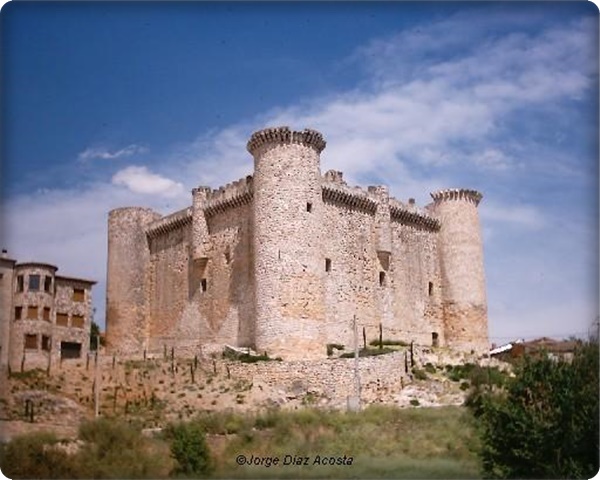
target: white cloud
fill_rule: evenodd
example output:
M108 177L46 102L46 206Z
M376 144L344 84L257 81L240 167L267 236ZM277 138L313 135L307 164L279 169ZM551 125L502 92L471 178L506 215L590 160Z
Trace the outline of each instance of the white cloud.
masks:
M95 159L102 159L107 160L116 159L122 157L127 157L136 154L148 153L148 148L134 144L132 144L119 150L112 152L103 147L90 147L79 153L78 158L79 160L84 161Z
M181 196L185 191L182 184L157 174L151 172L144 166L130 166L117 172L112 178L113 185L120 185L124 186L135 193L148 194L154 194L169 197L174 197Z

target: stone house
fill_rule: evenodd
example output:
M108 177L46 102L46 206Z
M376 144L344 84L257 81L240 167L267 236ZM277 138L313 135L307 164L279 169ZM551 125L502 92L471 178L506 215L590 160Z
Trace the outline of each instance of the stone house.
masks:
M87 355L89 348L89 340L92 317L92 299L91 290L96 281L58 275L56 266L38 262L19 262L8 257L5 249L0 257L0 365L4 367L10 365L11 371L17 371L23 366L27 368L45 368L63 360L83 358Z

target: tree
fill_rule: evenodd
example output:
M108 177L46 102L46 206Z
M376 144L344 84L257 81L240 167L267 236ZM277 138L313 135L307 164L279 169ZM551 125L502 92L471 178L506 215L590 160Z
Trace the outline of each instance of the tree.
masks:
M505 389L493 391L475 391L467 403L478 420L482 439L481 456L484 476L492 478L592 478L599 469L599 419L598 344L593 342L579 345L571 362L563 360L553 360L544 355L537 358L526 357L515 369L515 378L510 381Z
M167 431L167 437L171 439L171 453L178 465L174 473L190 476L202 476L210 474L213 470L213 464L209 449L206 442L205 433L201 426L198 423L190 422L170 425Z
M98 346L97 344L98 340L99 338L100 340L100 345L104 345L104 339L99 335L101 334L99 325L94 321L93 320L91 324L90 335L90 350L97 350Z

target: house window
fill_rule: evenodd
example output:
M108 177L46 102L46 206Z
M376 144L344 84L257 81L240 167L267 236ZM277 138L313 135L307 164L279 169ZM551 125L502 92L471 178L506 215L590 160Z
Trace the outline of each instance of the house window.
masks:
M65 359L74 358L81 358L81 343L73 342L61 342L61 358Z
M46 351L50 351L50 337L45 335L42 335L42 344L41 346L42 350Z
M207 279L202 279L201 282L201 290L202 292L206 292L207 290Z
M44 283L44 290L45 292L50 293L51 291L52 277L48 276L45 276Z
M68 314L64 313L57 313L56 316L56 325L63 326L68 326Z
M72 315L71 322L71 326L75 328L83 328L84 324L84 317L81 315Z
M17 278L17 292L23 292L24 288L24 279L23 275L18 275Z
M385 279L386 277L385 272L381 271L379 274L379 285L381 286L385 286Z
M16 307L15 308L15 320L19 320L22 319L22 309L24 309L20 306Z
M306 211L310 213L311 211L312 213L312 203L310 202L309 201L306 205Z
M327 258L325 260L325 270L326 272L330 272L331 270L331 259Z
M48 307L44 307L43 310L43 320L48 321L50 321L50 308Z
M25 334L24 341L24 345L25 349L36 349L37 351L38 346L38 342L37 338L38 338L36 334Z
M40 289L40 275L29 275L28 284L28 290L31 291L39 291Z
M38 307L36 306L28 306L27 309L27 319L36 320L38 319Z
M85 293L84 289L77 289L76 287L73 291L73 293L72 300L76 302L83 302L85 298Z
M434 283L430 282L428 284L428 292L429 296L432 296L433 292L433 284Z

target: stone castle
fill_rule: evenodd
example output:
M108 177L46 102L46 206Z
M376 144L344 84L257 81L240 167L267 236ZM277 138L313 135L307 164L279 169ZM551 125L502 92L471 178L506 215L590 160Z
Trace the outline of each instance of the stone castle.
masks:
M194 352L205 345L224 344L247 347L289 360L325 358L327 344L341 344L354 349L355 329L366 332L367 341L378 338L380 325L385 339L480 352L488 349L488 331L482 241L477 206L483 196L475 190L451 189L431 193L434 202L420 209L411 198L405 203L390 196L386 186L350 187L338 171L320 172L320 155L326 144L321 134L313 130L295 131L283 126L253 133L246 147L254 159L254 174L215 190L204 186L192 189L192 206L164 217L149 208L129 207L112 210L108 217L108 252L106 337L108 349L120 354L139 354L173 348Z
M89 351L90 333L92 318L92 299L91 290L96 281L58 275L56 265L37 262L18 262L8 257L7 251L3 250L0 256L0 367L10 366L11 371L16 371L22 368L48 368L64 360L85 358Z

